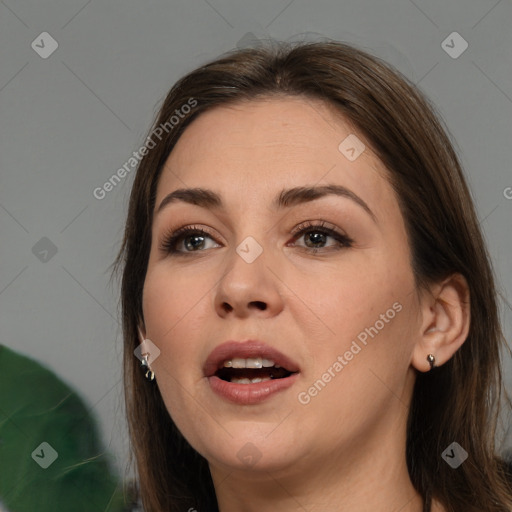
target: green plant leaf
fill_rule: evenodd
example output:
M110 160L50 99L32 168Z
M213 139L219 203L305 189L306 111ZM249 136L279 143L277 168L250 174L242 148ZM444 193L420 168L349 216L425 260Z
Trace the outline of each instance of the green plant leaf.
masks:
M9 512L52 512L56 511L91 512L116 512L126 510L121 480L113 469L112 458L100 441L97 424L80 397L52 372L34 360L19 354L4 345L0 345L0 500Z

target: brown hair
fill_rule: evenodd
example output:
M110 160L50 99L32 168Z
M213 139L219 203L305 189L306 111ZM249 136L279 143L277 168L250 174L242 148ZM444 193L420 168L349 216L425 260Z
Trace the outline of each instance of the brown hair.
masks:
M496 455L495 440L502 387L500 348L506 345L500 326L493 272L470 194L455 152L434 108L416 87L397 71L377 58L350 45L334 42L317 43L281 44L234 51L187 74L173 86L164 101L153 128L168 123L165 134L141 160L132 188L123 242L114 264L114 272L123 264L121 298L124 344L124 371L125 399L130 436L136 462L142 501L147 512L184 510L191 506L201 510L217 510L215 493L207 461L192 448L177 429L166 409L158 388L145 381L133 353L138 344L137 325L143 325L142 293L150 250L153 212L158 181L164 164L181 134L194 118L215 106L279 94L316 98L333 105L343 117L353 124L388 170L405 221L411 250L413 270L419 289L455 273L463 274L469 284L471 324L467 340L447 363L426 374L418 372L409 414L406 454L410 477L414 486L427 501L436 498L449 511L512 511L512 496L504 461ZM441 454L455 440L469 453L469 458L455 471L441 458ZM170 128L168 121L177 111L190 111ZM194 108L179 110L192 99L196 102Z

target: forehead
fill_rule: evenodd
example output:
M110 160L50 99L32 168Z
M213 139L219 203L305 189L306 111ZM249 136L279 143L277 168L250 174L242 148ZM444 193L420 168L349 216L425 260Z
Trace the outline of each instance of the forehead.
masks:
M351 189L370 203L395 201L386 178L387 173L380 161L374 156L364 139L351 124L329 105L319 100L299 97L271 97L215 107L199 115L185 130L170 155L164 167L157 190L157 205L167 193L178 188L189 187L199 187L210 188L224 195L229 199L230 191L244 190L244 197L237 200L244 201L249 197L272 201L275 191L288 187L333 183L337 183ZM359 139L367 148L352 162L339 147L348 136L350 141Z

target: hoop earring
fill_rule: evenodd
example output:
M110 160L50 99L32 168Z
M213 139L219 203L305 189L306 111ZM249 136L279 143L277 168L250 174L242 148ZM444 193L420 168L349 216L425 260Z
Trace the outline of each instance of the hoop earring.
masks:
M432 371L432 370L435 366L435 356L432 354L428 354L427 358L426 358L430 365L430 370L428 371Z
M142 355L141 367L145 373L145 378L150 381L154 381L155 376L154 372L151 368L148 361L150 353L146 353Z

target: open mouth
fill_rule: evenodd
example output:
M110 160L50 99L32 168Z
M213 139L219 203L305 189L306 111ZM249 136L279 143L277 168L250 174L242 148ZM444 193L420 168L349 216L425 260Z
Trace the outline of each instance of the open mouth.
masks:
M253 340L242 341L228 341L216 347L207 358L203 367L203 373L211 390L217 395L229 402L239 405L256 405L292 387L299 377L301 369L295 361L275 348L261 341Z
M222 367L217 370L214 375L226 382L240 384L251 384L278 379L282 379L288 377L294 373L275 363L273 360L259 357L254 358L235 358L224 361Z

